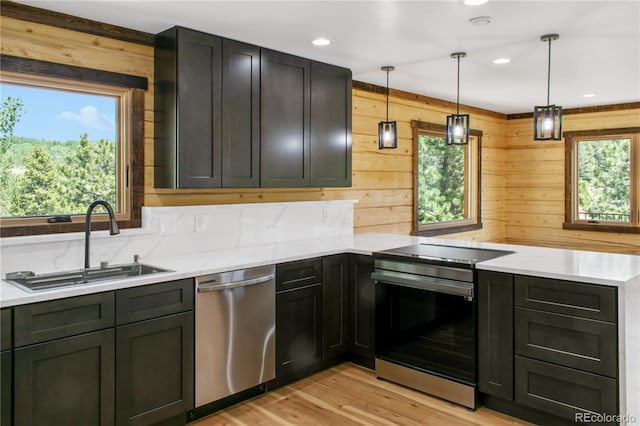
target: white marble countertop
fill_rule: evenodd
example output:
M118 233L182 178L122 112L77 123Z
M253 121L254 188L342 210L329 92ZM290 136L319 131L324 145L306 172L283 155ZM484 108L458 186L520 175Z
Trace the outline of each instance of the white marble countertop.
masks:
M133 278L64 288L33 293L29 293L4 281L0 282L0 307L5 307L124 288L232 270L347 252L364 254L423 242L455 246L487 248L514 251L514 254L476 264L477 269L528 275L613 286L621 286L628 283L640 283L640 256L511 245L387 234L368 233L255 246L204 252L197 254L148 258L140 259L145 263L176 271Z

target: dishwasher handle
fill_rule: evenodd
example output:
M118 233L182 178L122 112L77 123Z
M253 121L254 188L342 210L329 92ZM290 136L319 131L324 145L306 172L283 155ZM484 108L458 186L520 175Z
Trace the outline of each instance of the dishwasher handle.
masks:
M246 280L225 283L219 284L214 284L218 281L215 279L211 279L207 280L206 278L202 280L196 279L198 292L205 292L218 291L240 287L255 285L267 282L272 280L276 277L273 273L268 275L259 277Z

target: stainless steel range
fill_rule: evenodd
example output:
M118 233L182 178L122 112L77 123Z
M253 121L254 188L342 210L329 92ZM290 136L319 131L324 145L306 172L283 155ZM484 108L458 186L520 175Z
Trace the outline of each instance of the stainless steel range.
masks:
M460 247L431 244L418 244L374 253L375 270L372 274L376 289L376 356L375 367L377 376L474 409L476 405L477 364L476 319L477 303L475 299L477 284L475 263L514 253L507 251Z

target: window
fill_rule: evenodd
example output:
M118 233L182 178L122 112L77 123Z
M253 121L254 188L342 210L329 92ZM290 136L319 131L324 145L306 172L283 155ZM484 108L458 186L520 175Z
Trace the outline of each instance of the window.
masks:
M565 229L584 229L604 231L640 233L640 128L564 132L566 147L565 165L566 171Z
M414 212L414 234L431 235L458 232L481 228L480 215L480 194L479 189L481 132L472 130L469 145L445 145L445 126L417 121L413 121L415 154L414 169L415 181Z
M17 58L3 56L0 84L0 152L2 159L0 166L0 215L2 219L2 236L22 235L83 230L86 208L95 199L104 199L111 204L121 227L140 227L140 213L142 201L142 168L141 161L144 91L121 82L129 77L135 87L141 85L140 78L93 70L89 70L89 79L69 78L69 71L76 76L86 73L86 69ZM50 217L69 215L73 222L47 224ZM20 71L37 62L39 72L18 72L11 69L16 60ZM53 72L41 73L43 68Z
M126 126L130 105L129 92L120 88L102 87L27 76L3 74L0 81L2 129L0 149L4 159L2 167L3 189L0 199L0 211L4 219L31 218L41 216L85 214L88 204L97 199L103 199L109 202L121 219L128 217L127 188L125 184L128 159Z

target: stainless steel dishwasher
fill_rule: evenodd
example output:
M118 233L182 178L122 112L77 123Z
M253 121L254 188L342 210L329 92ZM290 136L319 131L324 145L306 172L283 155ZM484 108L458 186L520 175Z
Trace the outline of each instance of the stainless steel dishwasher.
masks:
M263 383L275 377L275 266L265 266L216 274L196 278L197 291L195 313L195 406L199 407Z

